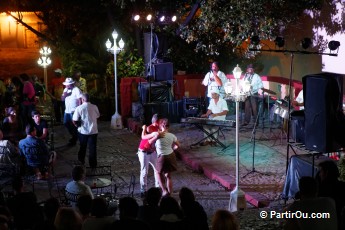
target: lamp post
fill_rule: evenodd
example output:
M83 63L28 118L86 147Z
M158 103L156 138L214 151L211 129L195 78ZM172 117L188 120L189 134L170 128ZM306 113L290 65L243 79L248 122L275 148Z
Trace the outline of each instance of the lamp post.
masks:
M47 70L47 67L51 64L51 60L49 56L51 53L52 52L50 48L45 46L41 48L39 52L41 55L38 60L37 62L42 68L43 66L44 72L44 80L45 90L49 89L48 88Z
M230 196L229 211L234 212L236 211L245 209L246 207L245 192L240 189L239 184L239 102L244 99L243 98L243 94L242 96L239 89L239 80L241 76L242 71L240 67L238 65L234 68L233 73L234 77L236 80L235 90L234 97L236 105L236 133L235 137L236 147L236 186L234 190L230 193Z
M121 38L117 46L117 41L118 34L116 30L115 29L112 33L113 41L113 47L110 46L112 46L112 42L108 39L106 43L105 44L108 52L110 52L114 54L114 74L115 86L114 84L115 90L115 112L111 120L111 127L114 129L122 129L123 127L121 115L118 112L118 103L117 84L117 59L116 57L119 52L123 49L124 45L124 42Z

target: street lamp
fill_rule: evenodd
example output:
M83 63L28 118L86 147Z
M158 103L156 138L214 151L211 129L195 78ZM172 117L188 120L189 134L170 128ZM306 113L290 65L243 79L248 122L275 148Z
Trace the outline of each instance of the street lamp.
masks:
M116 30L115 29L112 33L113 41L113 47L110 46L112 46L112 42L108 39L106 43L105 44L108 52L110 52L114 54L114 67L115 93L115 113L112 117L111 122L111 127L114 129L122 129L123 127L121 115L118 112L118 103L117 84L117 68L116 55L123 49L124 45L124 42L121 38L120 40L117 47L117 41L118 34Z
M49 89L48 88L47 83L48 85L47 72L47 66L51 64L51 60L49 56L51 53L52 52L50 48L45 46L41 48L39 52L41 55L38 60L37 62L42 68L43 66L44 72L44 78L45 90Z
M239 87L239 80L241 76L242 72L241 68L238 65L234 68L233 73L234 77L236 80L235 91L233 99L234 98L236 105L236 133L235 137L236 147L236 186L234 190L230 193L230 196L229 211L234 212L240 210L242 210L246 208L246 204L245 195L244 191L240 189L239 184L239 102L243 100L244 100L243 94L240 92Z

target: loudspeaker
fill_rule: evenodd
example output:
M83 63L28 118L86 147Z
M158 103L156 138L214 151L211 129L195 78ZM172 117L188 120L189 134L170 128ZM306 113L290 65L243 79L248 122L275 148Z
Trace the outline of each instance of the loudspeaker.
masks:
M302 78L303 82L305 115L305 147L308 149L325 153L337 151L343 144L344 135L340 128L344 126L344 116L340 110L340 107L342 110L342 88L343 82L342 75L327 73L322 73L320 74L308 75Z
M182 114L183 114L183 104L182 100L178 100L178 101L167 102L159 103L148 103L144 104L144 116L145 124L149 125L151 122L152 115L156 113L162 118L166 118L172 123L176 123L180 122Z
M173 79L173 63L169 62L165 63L163 63L155 64L153 66L153 71L154 81L172 81Z

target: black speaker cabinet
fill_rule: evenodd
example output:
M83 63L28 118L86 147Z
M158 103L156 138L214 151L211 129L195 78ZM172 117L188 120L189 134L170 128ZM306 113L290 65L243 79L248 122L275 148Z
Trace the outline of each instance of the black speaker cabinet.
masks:
M322 73L320 74L308 75L303 77L303 81L305 116L305 146L307 149L325 153L337 151L342 145L340 136L344 136L340 130L343 125L342 112L338 109L342 108L342 87L343 79L341 74Z
M153 114L158 113L161 118L166 118L172 123L179 123L181 119L183 112L183 104L182 100L178 100L176 101L169 102L155 103L148 103L144 104L144 114L145 124L149 125L150 123L151 125L151 119Z
M154 81L172 81L173 79L173 63L171 62L166 62L168 63L163 63L153 64L153 73Z

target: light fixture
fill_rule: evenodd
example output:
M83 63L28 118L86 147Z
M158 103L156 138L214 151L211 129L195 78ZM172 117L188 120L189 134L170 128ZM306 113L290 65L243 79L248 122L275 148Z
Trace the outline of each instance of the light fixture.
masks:
M256 46L259 45L260 41L260 38L256 35L255 35L251 37L250 40L251 44Z
M147 13L146 19L147 21L151 21L153 17L151 13L149 13L148 15Z
M340 43L339 41L335 41L333 40L328 43L328 48L332 51L339 49Z
M175 15L174 14L171 18L171 21L174 22L177 20L177 16Z
M134 21L139 21L140 19L140 15L138 14L134 14L133 13L132 18Z
M312 40L310 38L306 37L302 39L301 44L303 49L308 49L312 44Z
M50 48L46 46L43 46L39 51L39 52L41 55L38 60L37 62L42 68L43 66L44 72L44 82L46 90L48 89L48 83L47 68L51 63L52 62L49 56L52 52Z
M115 95L115 113L112 117L111 122L111 127L114 129L122 129L123 127L121 115L118 112L118 103L117 84L117 59L116 57L118 53L122 50L125 44L123 40L121 38L117 46L117 40L118 34L116 30L115 29L112 33L113 41L113 48L112 46L112 42L108 39L105 44L108 52L110 52L114 54L114 79L115 83L114 87Z
M275 41L274 41L276 46L281 47L279 48L284 47L285 43L285 41L283 37L277 36L279 37L276 37Z
M239 102L243 100L244 99L240 93L239 88L239 80L241 76L242 72L241 68L238 65L234 68L233 73L235 80L236 78L235 92L234 99L235 97L236 111L236 133L235 137L236 149L236 186L233 191L232 190L230 194L229 211L234 212L240 210L242 210L246 208L246 202L245 195L244 191L240 189L239 182L239 164L240 166L239 157Z

